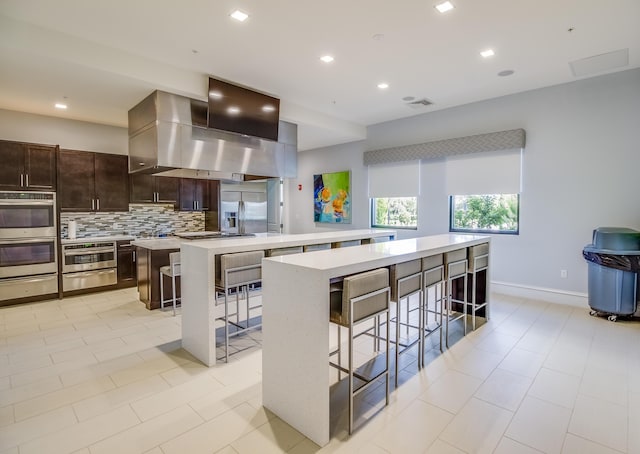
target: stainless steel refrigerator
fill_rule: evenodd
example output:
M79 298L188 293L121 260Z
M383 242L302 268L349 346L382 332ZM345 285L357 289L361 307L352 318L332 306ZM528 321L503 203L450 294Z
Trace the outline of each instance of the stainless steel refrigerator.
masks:
M237 233L260 233L267 232L267 204L266 183L262 182L244 183L236 185L230 184L225 184L221 185L220 199L220 228L222 232Z

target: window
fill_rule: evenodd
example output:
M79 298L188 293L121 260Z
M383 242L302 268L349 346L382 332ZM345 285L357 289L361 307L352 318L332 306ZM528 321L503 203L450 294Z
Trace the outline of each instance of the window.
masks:
M450 231L457 232L500 233L513 234L519 234L519 194L486 194L484 195L455 195L450 197Z
M387 227L413 229L417 229L417 197L388 197L384 198L371 198L371 227Z

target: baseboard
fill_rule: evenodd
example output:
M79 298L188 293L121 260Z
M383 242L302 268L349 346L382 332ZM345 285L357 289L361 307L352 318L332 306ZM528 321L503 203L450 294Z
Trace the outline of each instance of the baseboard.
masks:
M586 293L572 292L555 289L529 286L503 282L491 281L491 292L513 296L539 300L578 307L584 308L588 308L588 296Z

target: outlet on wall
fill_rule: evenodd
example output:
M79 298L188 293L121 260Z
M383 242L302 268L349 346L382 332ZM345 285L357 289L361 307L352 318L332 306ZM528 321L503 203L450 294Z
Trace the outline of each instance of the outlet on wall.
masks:
M567 270L560 270L560 277L563 278L567 278Z

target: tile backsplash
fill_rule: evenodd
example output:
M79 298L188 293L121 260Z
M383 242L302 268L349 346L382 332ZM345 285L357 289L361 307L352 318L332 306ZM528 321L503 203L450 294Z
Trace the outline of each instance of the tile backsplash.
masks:
M203 212L194 212L174 211L173 205L130 204L129 212L109 212L103 213L85 212L61 213L61 238L68 239L68 223L71 219L77 222L76 235L79 238L125 234L137 237L165 235L169 235L175 232L192 231L204 231L205 217Z

